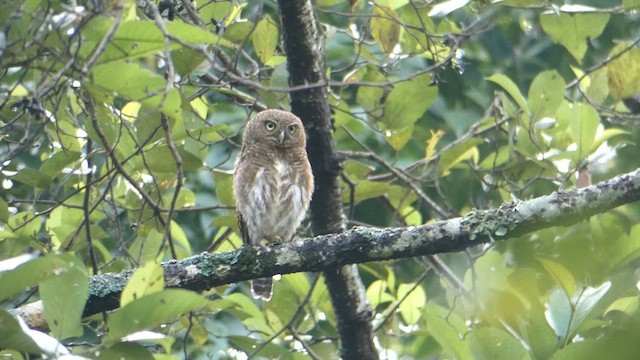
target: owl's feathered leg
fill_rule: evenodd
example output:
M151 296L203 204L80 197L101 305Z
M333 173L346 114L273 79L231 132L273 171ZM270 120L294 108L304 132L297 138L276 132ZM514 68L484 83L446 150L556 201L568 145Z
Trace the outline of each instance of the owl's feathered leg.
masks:
M257 299L261 299L265 301L269 301L271 299L273 291L273 280L270 276L269 278L264 278L256 279L252 281L252 292L253 296Z

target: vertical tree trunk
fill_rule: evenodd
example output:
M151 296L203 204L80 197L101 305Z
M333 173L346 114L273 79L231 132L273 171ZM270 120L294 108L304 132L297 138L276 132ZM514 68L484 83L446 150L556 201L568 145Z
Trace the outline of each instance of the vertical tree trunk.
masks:
M330 109L327 101L327 92L322 50L318 36L311 0L278 0L279 11L289 74L289 82L291 86L308 85L308 88L294 91L290 94L292 111L302 119L308 134L307 148L315 179L315 190L311 206L312 228L315 235L343 232L345 228L343 220L341 194L338 182L338 177L341 167L331 133ZM372 312L365 295L364 287L358 274L357 266L353 265L327 271L323 274L333 303L338 325L342 359L379 359L378 354L373 343L373 332L371 322Z

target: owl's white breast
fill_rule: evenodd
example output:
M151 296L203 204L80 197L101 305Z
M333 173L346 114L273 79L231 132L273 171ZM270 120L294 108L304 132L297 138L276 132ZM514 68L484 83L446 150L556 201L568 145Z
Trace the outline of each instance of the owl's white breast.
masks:
M253 214L249 217L244 216L252 238L260 238L252 241L258 242L262 239L273 239L277 237L285 241L290 240L299 225L304 218L310 199L299 182L300 175L294 169L279 159L276 159L270 167L263 167L256 171L254 180L248 195L250 209L240 210L245 214Z

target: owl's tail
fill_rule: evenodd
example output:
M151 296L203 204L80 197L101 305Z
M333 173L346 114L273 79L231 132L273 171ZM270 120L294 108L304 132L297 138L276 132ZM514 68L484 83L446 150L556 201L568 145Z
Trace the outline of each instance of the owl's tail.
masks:
M257 299L261 299L265 301L269 301L271 299L273 291L273 281L271 277L267 277L269 278L264 278L256 279L252 281L252 292L253 296Z

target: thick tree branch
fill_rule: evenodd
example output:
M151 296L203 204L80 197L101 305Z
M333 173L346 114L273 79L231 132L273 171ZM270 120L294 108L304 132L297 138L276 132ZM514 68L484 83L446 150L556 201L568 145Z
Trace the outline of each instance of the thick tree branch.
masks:
M246 247L230 252L206 253L181 260L168 262L163 264L167 286L202 291L216 286L273 275L307 271L322 271L350 264L379 261L459 251L488 242L516 238L538 230L555 226L569 226L619 206L640 200L640 170L630 173L588 187L570 191L562 191L530 200L514 203L506 203L496 209L474 211L464 216L425 225L400 228L377 228L357 227L340 234L323 235L265 249L258 247ZM132 271L118 274L110 273L93 276L90 282L90 294L85 311L85 316L117 308L121 292Z

